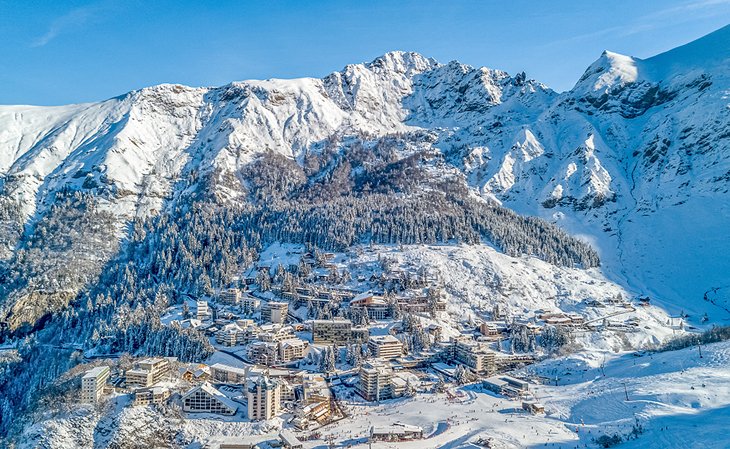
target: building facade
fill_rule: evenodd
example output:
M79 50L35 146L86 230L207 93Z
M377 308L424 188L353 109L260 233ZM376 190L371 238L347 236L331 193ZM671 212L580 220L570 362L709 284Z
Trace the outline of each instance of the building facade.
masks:
M403 356L403 346L402 342L392 335L383 335L381 336L371 336L368 342L368 346L370 353L373 357L389 360Z
M182 398L183 406L184 411L192 413L211 413L225 415L229 416L235 414L238 408L238 404L224 395L210 384L206 382L189 390Z
M263 374L263 375L250 381L247 386L248 416L251 421L261 420L267 420L271 419L279 414L281 409L281 386L278 381L274 380Z
M82 402L91 403L97 403L103 394L103 390L110 373L110 368L107 366L100 366L87 371L82 378L81 392Z
M284 302L279 302L271 301L262 305L261 310L261 318L264 323L281 324L286 322L288 311L288 303Z
M168 360L163 358L148 358L137 362L135 369L128 370L125 374L126 376L126 385L132 387L148 387L157 383L163 379L169 372L170 366Z

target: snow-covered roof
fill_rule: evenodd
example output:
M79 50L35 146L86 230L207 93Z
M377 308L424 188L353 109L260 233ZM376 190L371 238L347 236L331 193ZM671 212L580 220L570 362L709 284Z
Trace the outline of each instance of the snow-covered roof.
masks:
M106 371L109 371L110 368L107 366L100 366L91 369L84 374L83 378L95 378L97 377Z
M281 439L285 446L293 447L302 445L301 441L300 441L292 431L288 429L283 429L279 434L279 438Z
M400 343L400 339L399 341L395 336L388 334L386 335L381 335L371 336L369 339L375 343L381 344L390 343Z

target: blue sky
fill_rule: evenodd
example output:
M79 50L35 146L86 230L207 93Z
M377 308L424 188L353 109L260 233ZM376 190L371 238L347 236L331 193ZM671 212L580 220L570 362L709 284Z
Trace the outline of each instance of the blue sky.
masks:
M457 60L472 65L504 69L511 73L522 71L558 90L568 90L604 49L645 58L694 39L730 23L730 0L620 0L600 1L537 0L464 1L454 0L346 1L197 1L175 0L78 1L0 0L0 104L59 104L100 100L157 83L178 83L196 86L211 86L251 78L322 76L349 63L368 61L390 50L414 50L443 62Z

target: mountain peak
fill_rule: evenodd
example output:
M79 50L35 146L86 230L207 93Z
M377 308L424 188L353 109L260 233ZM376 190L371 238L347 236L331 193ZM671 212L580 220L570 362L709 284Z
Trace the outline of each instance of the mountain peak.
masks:
M373 60L373 61L364 65L368 68L376 70L379 69L403 74L407 76L420 73L438 66L439 64L435 59L426 57L416 52L395 51L391 51Z
M576 84L573 90L585 93L594 92L604 92L617 85L627 84L636 81L639 73L637 64L638 60L635 58L606 50L604 50L600 57L593 63L588 68Z

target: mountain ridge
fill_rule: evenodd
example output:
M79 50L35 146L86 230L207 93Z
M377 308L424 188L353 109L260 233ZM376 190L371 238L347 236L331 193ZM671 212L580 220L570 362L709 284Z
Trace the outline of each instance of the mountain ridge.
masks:
M464 65L454 61L443 65L418 53L395 51L365 63L350 65L323 78L275 79L233 82L220 87L200 88L166 84L140 89L102 102L49 108L0 106L0 201L21 206L22 217L4 217L12 237L3 238L3 255L7 261L17 250L18 223L27 227L47 213L55 194L68 189L89 192L99 199L101 208L115 214L120 231L126 221L159 213L179 183L193 174L217 174L219 179L239 179L235 184L223 185L221 194L232 202L246 194L241 171L270 150L303 164L307 155L335 150L342 140L420 131L432 134L428 147L437 150L450 165L463 173L470 188L485 199L497 201L521 213L539 216L591 239L606 256L607 268L622 283L667 300L670 307L683 308L682 298L691 294L687 309L701 311L700 289L716 288L724 278L719 272L728 262L722 260L710 279L697 289L680 286L686 279L632 280L631 272L645 270L648 262L636 264L626 259L624 226L685 204L692 198L711 196L714 209L724 214L730 169L726 154L728 121L721 89L726 78L716 66L659 81L642 78L642 66L661 63L671 51L643 61L605 51L571 90L559 94L520 73L512 76L503 71ZM692 49L726 35L728 27L690 44ZM645 241L648 251L663 261L671 256ZM698 169L711 176L697 176ZM693 260L705 254L699 249Z

